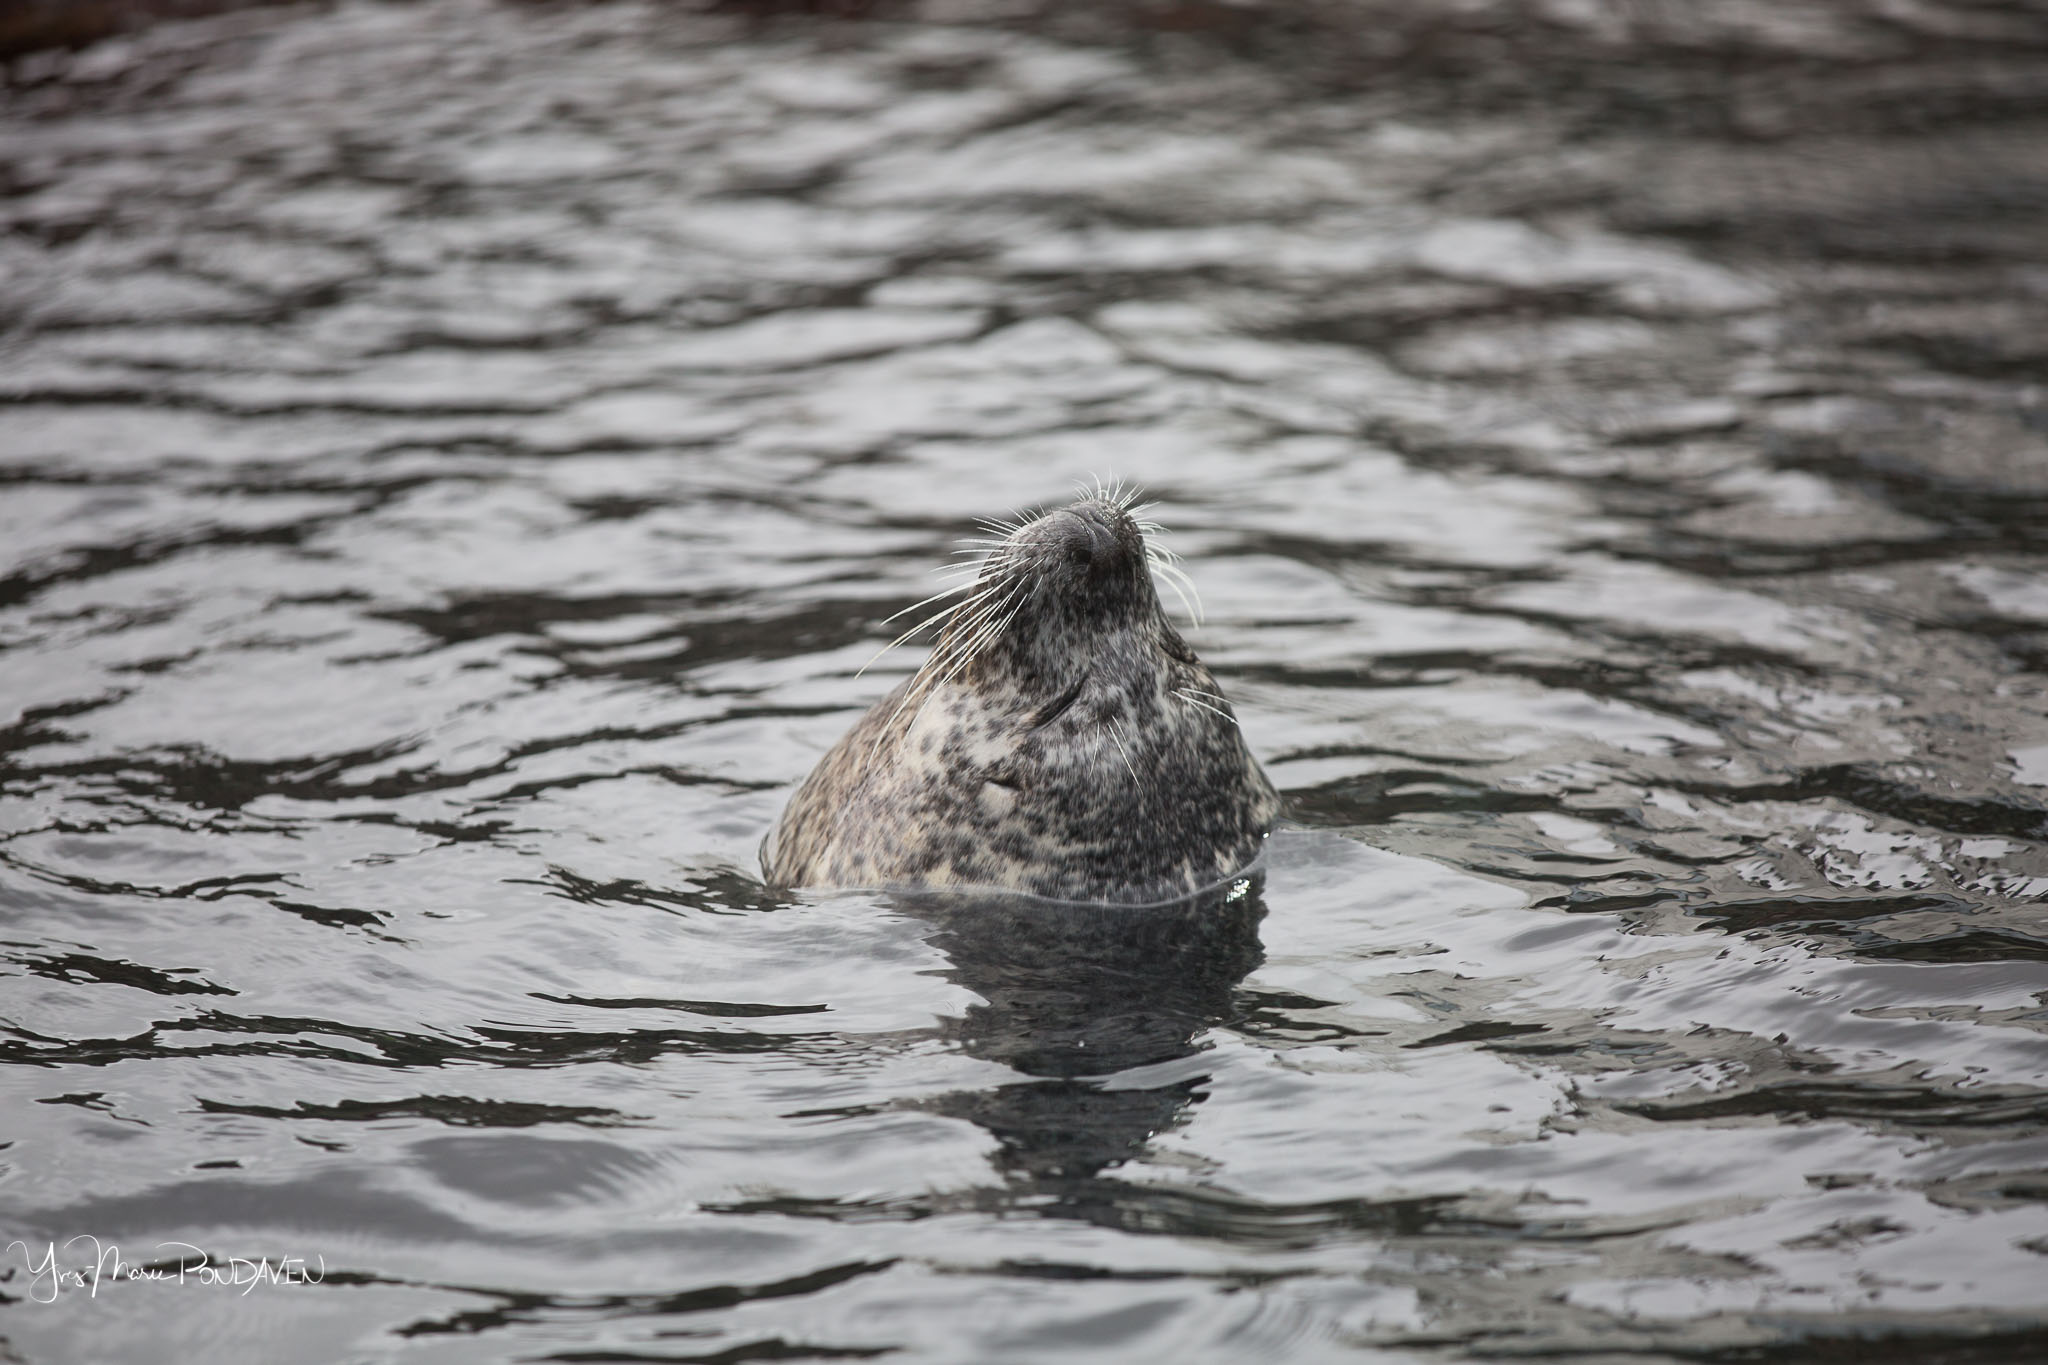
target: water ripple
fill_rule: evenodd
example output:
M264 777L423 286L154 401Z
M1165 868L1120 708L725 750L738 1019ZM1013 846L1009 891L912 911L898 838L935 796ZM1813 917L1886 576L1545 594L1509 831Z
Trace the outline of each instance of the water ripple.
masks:
M2039 1286L2048 1243L2048 409L2043 400L2048 29L2025 3L1175 5L430 4L245 7L105 35L128 6L43 7L0 46L0 1060L14 1119L0 1163L10 1349L24 1358L763 1360L1563 1358L2022 1361L2048 1353ZM1145 485L1203 594L1202 651L1287 801L1263 871L1210 903L1132 913L765 888L756 850L786 791L921 649L872 654L981 517L1045 502L1097 473ZM206 1294L195 1257L317 1261L322 1281ZM74 1271L104 1254L160 1271L80 1289L34 1271L41 1246Z

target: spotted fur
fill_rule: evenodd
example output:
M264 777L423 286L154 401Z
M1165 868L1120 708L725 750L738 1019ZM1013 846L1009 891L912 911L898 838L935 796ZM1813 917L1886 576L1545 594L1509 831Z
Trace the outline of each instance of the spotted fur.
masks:
M929 661L861 718L800 785L763 849L769 881L792 886L991 887L1065 900L1140 903L1178 898L1225 880L1255 860L1279 805L1276 792L1248 750L1218 684L1166 618L1151 580L1163 553L1148 545L1128 495L1098 487L1089 497L1030 520L1002 526L973 582L963 585Z

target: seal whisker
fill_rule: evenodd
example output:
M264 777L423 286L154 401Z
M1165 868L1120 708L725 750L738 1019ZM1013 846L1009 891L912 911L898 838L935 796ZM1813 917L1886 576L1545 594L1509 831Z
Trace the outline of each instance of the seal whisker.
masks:
M928 626L936 626L940 620L974 604L973 597L965 602L957 602L943 606L913 626L879 649L854 673L854 677L858 677L874 664L874 659L880 659L890 651ZM973 583L962 583L956 587L949 587L943 591L938 591L922 602L915 602L902 610L882 619L886 627L892 620L909 612L913 612L922 606L927 606L943 598L951 598L973 586Z
M925 706L944 680L937 676L948 658L946 642L943 638L911 678L898 705L878 730L870 749L870 757L893 735L896 721L913 699L923 698L905 727L906 731L914 727Z
M1199 594L1190 576L1176 563L1163 561L1148 561L1152 569L1170 581L1181 585L1199 601ZM1200 617L1201 613L1198 604L1195 609L1195 614Z
M1182 560L1178 554L1163 546L1147 541L1145 548L1148 563L1178 567Z
M1167 586L1173 590L1189 614L1191 620L1197 624L1201 623L1201 617L1198 611L1189 599L1186 593L1177 582L1167 579Z
M1189 576L1178 565L1151 558L1148 565L1177 595L1195 623L1200 626L1204 619L1198 592Z
M997 605L964 645L960 661L961 667L970 663L1002 635L1019 611L1027 594L1018 589L1013 589L1009 597ZM1003 612L998 620L996 612Z
M974 584L972 580L948 586L884 618L881 623L885 625L923 607L948 597L956 596L973 588Z
M997 518L976 518L973 524L1005 540L1014 535L1028 523L1028 519L1021 515L1012 522Z
M1116 477L1112 470L1107 476L1091 473L1085 481L1077 481L1075 489L1084 498L1104 503L1115 509L1118 514L1130 517L1135 521L1139 512L1150 507L1151 503L1138 504L1139 490L1125 480Z
M893 730L895 721L912 699L922 692L923 698L905 726L906 731L914 728L933 696L973 661L1014 617L1022 602L1011 605L1012 600L1024 597L1020 584L1011 587L1007 596L999 596L989 602L976 598L974 617L950 625L946 635L914 677L902 700L877 735L877 746ZM957 629L970 628L975 632L964 644L955 644ZM995 618L1007 605L1010 609L998 626Z
M1189 704L1211 713L1227 721L1234 726L1239 725L1236 717L1223 709L1199 699L1191 690L1173 689L1173 694Z
M860 677L881 658L892 650L907 642L914 636L939 621L947 612L943 610L917 623L881 647L863 663L853 676Z
M1013 611L1012 605L1019 592L1015 584L1000 587L991 584L980 594L957 609L937 652L948 657L958 655L961 663L971 662L1001 628L996 621L1007 611Z
M1120 735L1120 728L1112 718L1106 721L1106 732L1118 749L1135 783L1139 779L1129 753Z
M963 601L942 606L938 611L917 622L878 650L856 672L855 677L862 676L874 663L891 650L903 644L925 629L959 614L975 612L984 599L978 592ZM884 619L885 624L928 604L980 587L980 580L976 579L949 587Z

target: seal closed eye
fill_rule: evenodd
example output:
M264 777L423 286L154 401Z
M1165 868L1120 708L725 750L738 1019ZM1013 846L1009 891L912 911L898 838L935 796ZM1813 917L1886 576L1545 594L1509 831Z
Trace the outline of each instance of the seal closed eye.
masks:
M1149 547L1128 496L1100 493L1005 529L956 605L946 612L938 645L924 665L861 718L800 785L763 848L767 877L780 885L994 888L1065 900L1141 903L1181 898L1223 881L1255 861L1279 805L1276 793L1246 746L1217 682L1167 620L1151 572L1177 573Z

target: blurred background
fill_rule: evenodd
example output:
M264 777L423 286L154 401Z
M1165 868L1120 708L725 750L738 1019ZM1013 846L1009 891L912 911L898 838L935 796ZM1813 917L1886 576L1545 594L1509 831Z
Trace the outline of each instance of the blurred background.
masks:
M1255 1360L2036 1361L2048 1344L2048 6L1947 0L721 4L0 0L0 1208L5 1344L15 1360ZM1235 899L1137 917L764 889L755 850L794 781L923 654L918 641L859 671L982 518L1059 500L1094 475L1144 486L1203 598L1181 621L1288 803L1261 882ZM59 1283L109 1244L132 1264L318 1261L320 1284Z

